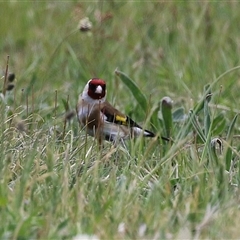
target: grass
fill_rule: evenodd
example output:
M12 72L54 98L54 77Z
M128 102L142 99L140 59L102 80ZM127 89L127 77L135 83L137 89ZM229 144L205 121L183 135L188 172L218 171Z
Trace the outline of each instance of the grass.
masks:
M239 118L239 32L239 2L222 2L173 1L167 2L102 1L88 2L76 1L60 2L11 2L0 2L0 50L1 54L0 63L2 76L6 75L7 56L9 56L8 73L14 73L16 77L13 82L1 80L0 173L0 239L71 239L77 238L118 239L169 239L238 238L240 233L238 222L240 218L239 207ZM87 81L94 76L107 80L108 100L121 110L159 135L169 136L173 142L167 143L158 139L148 140L138 139L127 142L127 149L115 148L106 142L104 150L99 151L93 138L85 135L85 130L79 128L76 118L73 114L78 97ZM79 21L86 17L92 22L92 30L83 32L78 29Z

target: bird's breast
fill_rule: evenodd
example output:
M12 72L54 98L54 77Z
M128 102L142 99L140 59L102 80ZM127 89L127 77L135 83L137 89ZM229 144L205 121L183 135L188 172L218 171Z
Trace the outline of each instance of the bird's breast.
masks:
M103 122L103 120L101 116L102 115L100 111L99 106L96 105L94 106L86 104L79 104L77 112L78 114L78 119L82 127L87 127L90 132L97 129L102 126Z

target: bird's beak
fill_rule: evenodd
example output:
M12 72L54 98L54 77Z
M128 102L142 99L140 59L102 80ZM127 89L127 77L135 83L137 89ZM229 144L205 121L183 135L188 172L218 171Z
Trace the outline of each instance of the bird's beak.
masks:
M95 91L95 93L100 94L102 93L102 87L99 85L98 85Z

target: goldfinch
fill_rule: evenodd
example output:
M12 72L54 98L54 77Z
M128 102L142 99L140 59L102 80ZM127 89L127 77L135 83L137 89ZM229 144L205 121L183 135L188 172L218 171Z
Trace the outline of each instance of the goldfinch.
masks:
M141 136L148 137L155 137L155 134L147 130L142 129L139 125L130 118L119 111L112 106L106 99L107 90L105 81L101 79L97 78L91 78L87 83L82 93L79 97L78 103L76 108L77 114L78 119L81 126L86 128L87 133L92 136L96 137L96 138L101 146L103 140L111 141L115 143L120 140L124 140L133 137Z

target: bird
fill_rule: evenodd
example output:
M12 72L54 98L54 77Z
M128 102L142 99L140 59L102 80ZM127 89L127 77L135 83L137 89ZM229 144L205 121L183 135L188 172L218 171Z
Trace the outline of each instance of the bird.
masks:
M107 95L107 91L106 84L105 80L98 78L93 78L88 81L79 97L78 102L76 107L77 117L79 122L82 127L86 128L86 132L97 139L100 146L101 146L103 141L105 140L116 143L119 141L124 141L124 140L140 136L153 138L156 136L153 132L144 129L134 121L128 116L124 114L111 105L106 99ZM169 140L163 136L162 139Z

